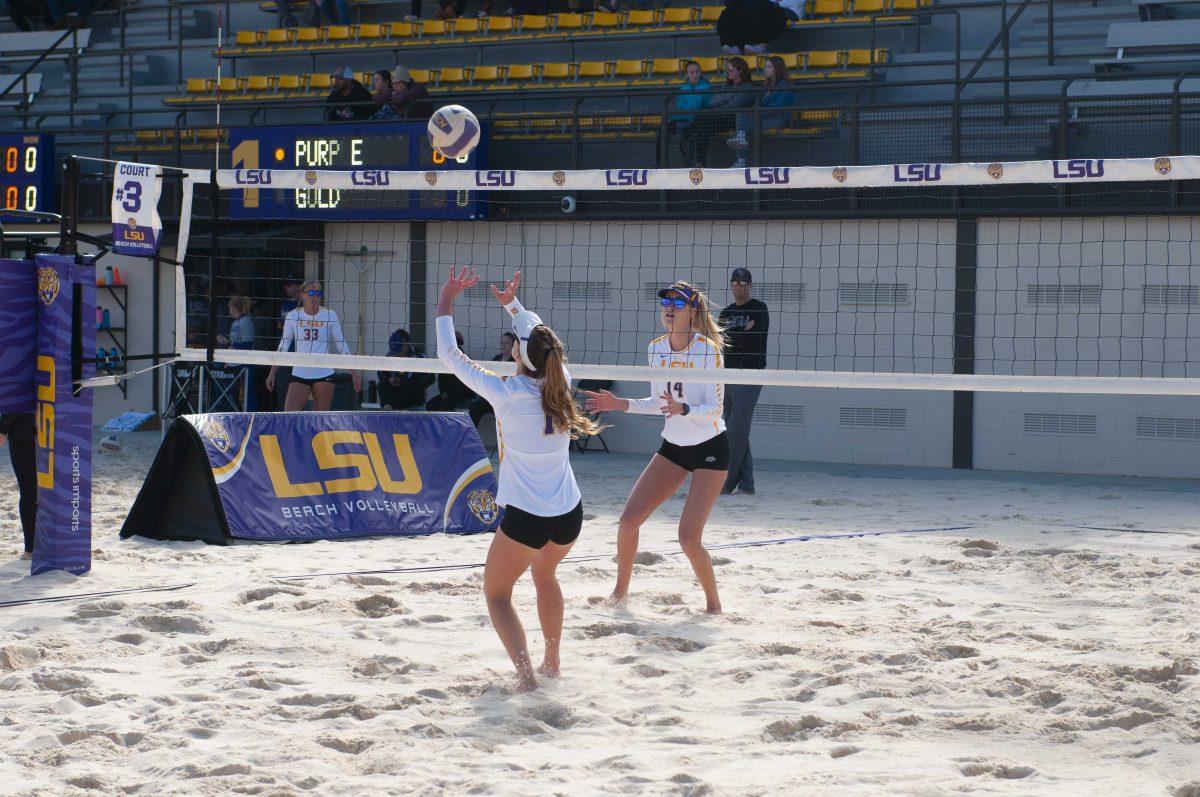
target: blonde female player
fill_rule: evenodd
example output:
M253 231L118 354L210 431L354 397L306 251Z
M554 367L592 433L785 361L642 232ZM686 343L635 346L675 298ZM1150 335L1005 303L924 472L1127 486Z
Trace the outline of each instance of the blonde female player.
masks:
M563 346L553 331L515 298L521 275L518 271L503 291L492 285L492 293L510 315L517 340L511 345L518 376L506 379L480 368L457 345L452 315L454 298L478 282L479 276L467 266L457 275L453 266L438 299L436 326L438 356L462 382L493 405L499 441L500 465L497 503L506 507L503 521L492 542L485 565L484 589L491 620L517 671L520 691L531 691L538 683L529 657L524 629L511 603L512 587L530 567L537 595L537 609L545 644L544 659L536 672L552 678L560 674L559 648L563 618L563 597L554 572L580 533L583 514L581 497L568 457L570 441L582 434L595 434L601 429L582 414L572 399Z
M310 281L303 284L300 290L302 305L286 313L284 328L278 351L287 353L294 342L296 354L328 354L331 342L340 354L347 355L351 353L346 341L336 312L322 306L323 291L319 282ZM334 390L333 377L334 369L326 367L293 367L285 401L285 411L303 411L311 392L314 411L326 411L330 409ZM274 391L277 366L271 366L265 385L269 393ZM356 393L361 389L361 380L359 372L352 372L353 387Z
M706 597L706 612L719 615L721 607L711 560L701 540L705 524L723 486L729 463L729 447L723 419L723 385L671 381L669 371L662 382L653 382L651 396L639 399L619 398L606 390L585 393L589 412L622 411L665 416L662 444L635 484L619 522L617 582L612 597L618 603L626 600L638 545L640 527L658 507L681 487L689 472L693 477L677 530L681 548L690 561ZM648 348L649 366L666 369L715 369L723 367L724 339L720 325L712 316L705 294L685 282L677 282L659 291L661 321L668 334L652 340Z

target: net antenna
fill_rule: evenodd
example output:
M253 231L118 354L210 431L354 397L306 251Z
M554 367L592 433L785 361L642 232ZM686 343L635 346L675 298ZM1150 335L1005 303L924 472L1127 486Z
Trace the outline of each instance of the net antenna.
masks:
M1200 176L1200 156L1154 158L853 166L767 166L744 169L468 170L392 171L253 170L261 188L250 189L238 170L188 173L196 192L218 191L231 217L210 222L262 243L258 254L227 258L224 276L253 301L257 333L254 349L209 348L182 315L199 290L178 279L180 359L263 366L315 366L364 371L445 373L435 356L385 357L392 332L405 327L414 345L432 349L432 312L439 282L450 265L473 265L492 284L523 270L522 300L564 338L574 378L646 382L663 376L646 362L646 344L661 333L656 290L683 278L709 293L714 313L730 302L729 275L735 266L751 269L754 294L771 309L766 369L673 372L672 380L817 388L1200 396L1200 278L1200 219L1142 209L1167 193L1186 194ZM325 303L356 336L351 355L276 352L279 313L289 281L301 276L322 281ZM486 360L506 323L483 283L456 304L457 325L473 358ZM977 200L964 238L962 214L948 210L917 219L903 209L863 211L846 199L886 195L914 203L955 189ZM274 196L291 221L248 211L252 189L256 202ZM987 202L996 198L1031 211L1020 219L988 214ZM378 221L396 206L428 212L421 221ZM1060 207L1065 192L1093 208L1109 208L1104 213ZM757 217L729 218L729 207L762 209ZM375 213L358 221L345 221L348 210ZM495 362L494 371L512 374L511 363Z

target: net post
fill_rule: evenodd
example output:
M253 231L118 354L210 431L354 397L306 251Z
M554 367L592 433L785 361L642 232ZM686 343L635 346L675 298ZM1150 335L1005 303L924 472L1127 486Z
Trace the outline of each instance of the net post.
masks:
M958 374L975 374L975 357L978 219L973 217L959 217L956 221L955 284L953 356L953 373ZM958 469L973 469L974 415L974 391L956 390L953 394L952 421L952 467Z
M428 275L427 270L427 231L426 222L413 220L410 224L409 247L409 327L410 340L427 350L427 337L426 332L427 316L426 296Z
M210 251L208 281L208 324L206 346L206 361L209 366L213 365L214 361L213 353L216 346L216 305L217 249L219 241L219 194L216 168L210 171L211 196L210 201Z
M62 164L62 193L59 252L65 255L77 255L77 243L76 234L78 210L79 162L75 156L66 156Z

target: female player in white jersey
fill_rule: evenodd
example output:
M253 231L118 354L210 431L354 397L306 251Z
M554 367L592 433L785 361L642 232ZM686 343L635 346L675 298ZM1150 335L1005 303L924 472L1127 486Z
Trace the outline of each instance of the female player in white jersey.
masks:
M517 338L512 351L519 375L504 379L479 367L457 346L452 315L454 298L478 282L479 276L467 266L457 275L453 266L439 296L436 324L438 356L462 382L493 405L501 454L497 503L507 508L489 549L484 576L484 589L491 620L517 671L521 691L536 689L537 682L527 649L525 631L511 603L512 587L530 566L537 594L537 608L545 645L544 659L537 672L552 678L560 675L559 650L563 618L563 597L554 572L580 533L583 513L580 493L569 460L570 441L582 434L594 434L601 429L582 414L572 399L563 346L555 334L536 314L525 310L515 296L521 279L518 271L502 291L492 285L492 293L510 315Z
M302 305L286 313L283 334L277 351L288 352L294 343L297 354L328 354L331 342L339 354L351 354L335 311L321 306L323 293L319 281L308 281L301 286ZM330 409L334 390L333 379L334 369L326 367L293 367L285 401L285 411L301 411L312 394L314 411L326 411ZM266 382L267 391L274 392L277 366L271 366ZM352 372L353 387L356 393L361 389L361 380L359 372Z
M729 460L729 448L723 418L723 385L671 381L669 371L662 382L653 382L651 395L641 399L618 398L608 391L586 392L589 412L619 411L665 415L662 444L633 487L619 522L617 582L612 597L617 603L626 600L638 545L640 527L656 509L679 489L690 472L693 478L679 523L678 536L683 552L688 557L705 594L707 613L718 614L722 611L710 556L702 544L703 529L725 481ZM659 291L661 321L667 333L648 344L649 366L666 369L722 369L724 337L703 293L686 282L677 282Z

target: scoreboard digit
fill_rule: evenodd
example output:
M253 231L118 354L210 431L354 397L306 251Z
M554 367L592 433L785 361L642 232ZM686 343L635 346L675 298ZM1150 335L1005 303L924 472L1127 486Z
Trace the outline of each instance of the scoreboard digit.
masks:
M0 220L9 222L30 221L6 212L14 210L52 212L55 208L55 180L53 136L40 134L0 134Z

